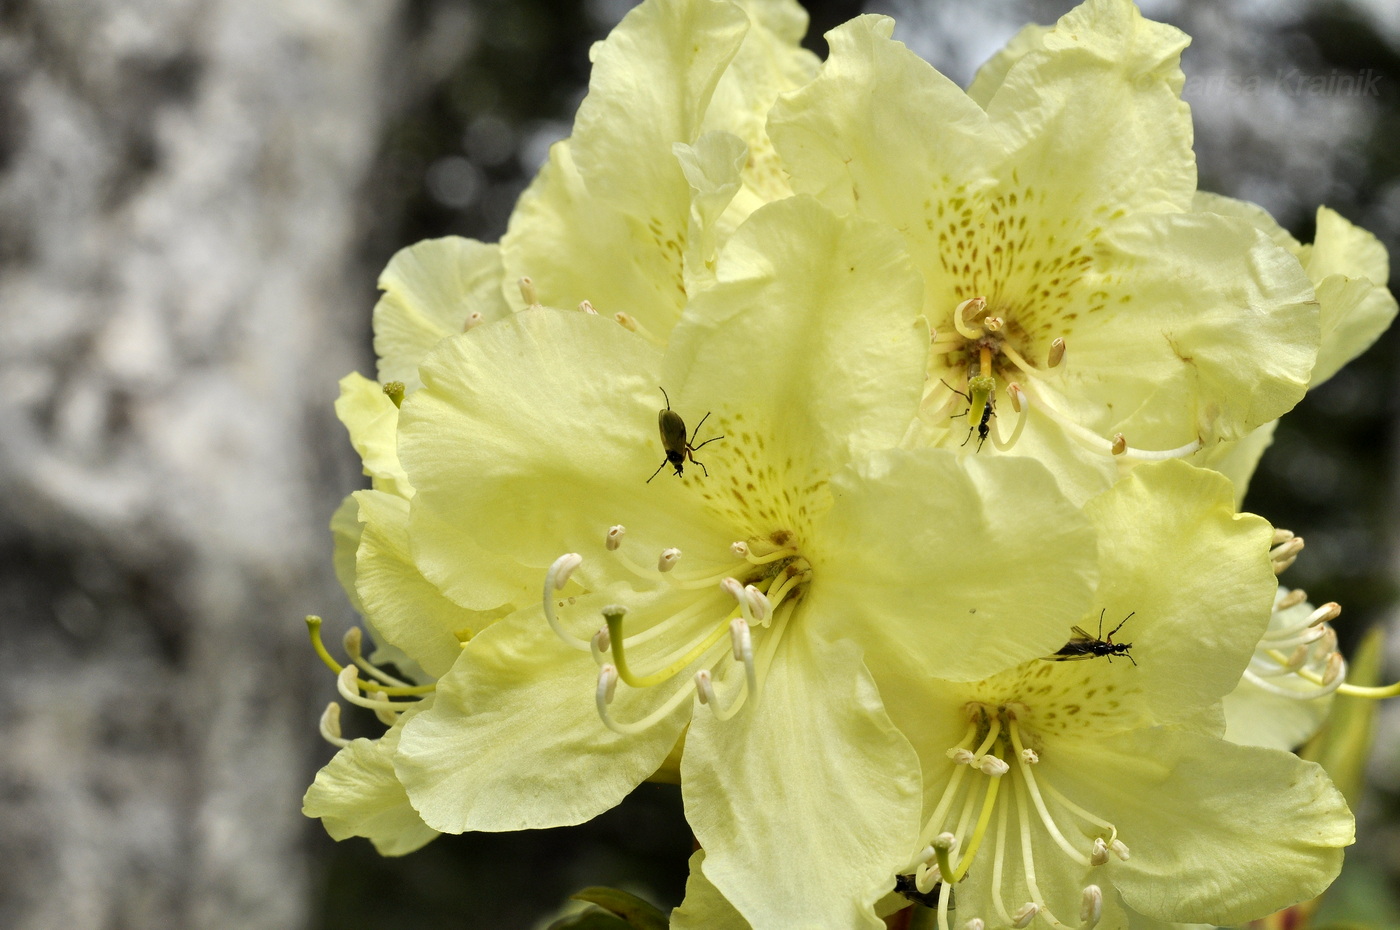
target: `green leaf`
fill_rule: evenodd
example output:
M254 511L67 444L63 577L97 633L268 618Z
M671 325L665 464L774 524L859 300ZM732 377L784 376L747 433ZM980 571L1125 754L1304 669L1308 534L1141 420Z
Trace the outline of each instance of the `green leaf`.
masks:
M637 930L667 930L668 917L652 904L635 895L613 888L594 886L582 890L573 895L573 899L588 902L599 906L622 919L622 925ZM594 925L584 925L590 930ZM569 928L576 927L570 923ZM599 925L599 927L614 925Z
M548 926L547 930L626 930L632 925L605 911L594 908L590 908L582 912L566 917L552 923Z

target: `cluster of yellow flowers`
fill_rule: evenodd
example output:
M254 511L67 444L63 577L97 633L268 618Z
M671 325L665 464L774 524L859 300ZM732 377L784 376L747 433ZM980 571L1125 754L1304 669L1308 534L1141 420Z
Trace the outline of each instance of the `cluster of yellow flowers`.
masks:
M881 917L917 902L938 928L1156 928L1176 922L1242 923L1319 894L1336 876L1354 821L1323 770L1287 751L1318 725L1346 672L1327 623L1335 614L1277 586L1299 543L1237 507L1276 419L1373 341L1395 314L1385 251L1372 236L1323 208L1314 245L1300 245L1254 205L1198 192L1179 55L1188 37L1142 18L1129 0L1089 0L1051 28L1027 27L962 91L893 39L890 19L864 15L832 31L824 64L799 46L807 17L791 0L645 0L593 51L594 73L571 138L556 145L497 246L452 237L411 246L389 263L374 316L379 381L347 376L337 408L374 487L351 494L334 518L337 572L377 645L369 657L352 634L343 667L312 635L346 702L374 710L389 727L379 739L343 739L333 703L321 731L340 748L304 801L335 837L367 836L384 855L408 853L442 832L519 830L577 824L610 809L645 779L678 780L699 850L673 928L884 927Z

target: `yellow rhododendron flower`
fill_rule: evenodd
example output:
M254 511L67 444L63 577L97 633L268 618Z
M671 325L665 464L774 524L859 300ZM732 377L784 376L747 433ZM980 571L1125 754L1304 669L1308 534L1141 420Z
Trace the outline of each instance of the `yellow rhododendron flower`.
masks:
M927 812L918 853L908 866L920 892L932 892L940 879L939 927L948 930L952 904L959 927L1066 926L1119 930L1129 925L1125 907L1155 921L1243 923L1321 893L1337 874L1354 825L1344 800L1319 766L1278 750L1236 745L1225 740L1220 699L1234 687L1268 621L1275 583L1268 556L1271 531L1263 519L1235 513L1229 482L1206 470L1168 461L1142 466L1085 507L1100 536L1100 594L1081 627L1123 648L1087 656L1077 649L1060 650L980 681L963 684L929 680L882 688L891 717L921 753Z
M828 34L832 54L814 81L778 101L768 127L796 190L813 193L834 209L876 219L900 231L925 281L924 312L934 331L925 406L930 443L994 445L1045 460L1079 500L1112 483L1115 462L1177 456L1246 434L1290 409L1301 398L1316 356L1320 329L1313 289L1297 258L1245 220L1198 211L1190 113L1181 98L1180 52L1189 39L1175 28L1144 20L1129 0L1091 0L1069 12L1053 29L1029 29L986 67L966 94L890 36L893 23L884 17L862 16Z

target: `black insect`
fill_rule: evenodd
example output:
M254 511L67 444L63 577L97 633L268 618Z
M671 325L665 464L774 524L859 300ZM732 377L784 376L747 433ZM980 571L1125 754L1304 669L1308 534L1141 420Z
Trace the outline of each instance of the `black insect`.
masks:
M661 388L667 406L658 413L658 423L662 444L665 451L665 458L651 477L646 480L648 484L668 464L672 465L677 476L683 476L683 466L686 459L701 468L707 478L708 472L703 463L693 458L693 452L710 443L725 438L719 435L694 446L694 439L710 414L707 412L688 439L684 421L680 415L671 410L668 397L665 390Z
M1048 659L1062 661L1087 659L1101 656L1108 657L1110 663L1114 655L1126 657L1136 666L1136 662L1130 654L1132 643L1115 643L1112 638L1135 613L1131 612L1104 638L1103 625L1105 610L1101 610L1099 629L1097 637L1092 636L1078 626L1071 627L1075 636Z
M940 377L940 381L954 393L964 398L969 404L968 410L953 415L954 418L967 416L980 407L979 419L975 426L970 426L967 437L961 445L965 446L970 440L975 429L979 439L977 449L979 453L990 433L990 423L995 413L995 399L990 389L991 379L978 376L970 380L969 384L972 394L954 388Z
M929 908L937 908L942 889L948 888L949 897L949 910L955 910L955 900L952 896L952 889L942 883L938 883L927 893L921 892L917 889L916 880L913 874L896 875L894 890L909 900Z

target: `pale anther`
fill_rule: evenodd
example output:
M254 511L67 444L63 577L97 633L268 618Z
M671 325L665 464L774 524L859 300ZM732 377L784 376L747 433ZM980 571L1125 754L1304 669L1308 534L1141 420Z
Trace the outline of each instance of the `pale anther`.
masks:
M361 656L363 633L359 627L352 627L345 632L342 638L342 644L347 654L353 657Z
M1280 611L1285 610L1302 603L1307 600L1307 593L1302 589L1292 589L1280 599L1275 606L1275 611Z
M328 703L320 718L319 725L320 733L326 741L340 748L347 746L350 740L343 738L340 724L341 716L341 708L337 702L332 701Z
M474 311L466 317L463 326L462 331L467 332L479 325L484 321L483 315L478 311Z
M772 605L764 591L751 584L746 586L744 590L748 596L755 621L759 623L766 623L772 612Z
M973 329L966 323L966 317L980 313L985 307L986 303L984 298L979 296L961 302L957 306L953 315L954 325L960 335L967 339L978 339L984 334Z
M620 547L626 531L625 526L619 524L611 526L607 532L605 539L605 545L608 551L615 551Z
M548 573L552 586L556 590L561 590L567 583L572 573L583 562L583 557L576 553L568 553L558 558L552 565Z
M1294 538L1295 534L1292 531L1285 528L1275 528L1273 534L1271 545L1275 546Z
M1092 928L1096 926L1102 917L1103 893L1099 886L1091 884L1084 888L1081 902L1080 915L1081 924L1086 928Z
M739 540L730 544L731 552L736 556L742 558L746 558L750 551L746 542Z
M682 554L680 549L672 547L663 550L658 559L658 571L665 573L671 571L680 559Z
M1335 620L1339 617L1342 609L1338 603L1334 602L1328 602L1315 610L1310 616L1308 620L1308 626L1315 626Z
M1047 368L1054 368L1061 364L1065 353L1065 342L1063 338L1057 338L1052 341L1047 360Z
M942 850L947 852L951 852L957 848L958 844L957 838L953 833L944 831L934 837L931 844L935 850Z
M976 760L976 756L972 751L965 748L955 747L947 751L947 756L956 764L961 764L970 765Z
M999 777L1005 774L1009 769L1009 765L1003 760L995 756L989 755L985 755L975 762L975 767L984 774L993 777Z
M1310 650L1307 645L1299 645L1292 653L1283 667L1291 671L1295 671L1303 667L1307 662Z
M592 315L598 315L596 310L589 300L586 299L581 301L578 308L581 312Z
M1113 438L1110 451L1115 456L1124 454L1127 449L1127 440L1123 433L1116 433Z
M1021 413L1023 408L1024 392L1019 383L1012 382L1008 384L1007 391L1011 401L1013 411L1017 413Z
M985 922L980 918L973 918L964 923L964 930L985 930Z
M1034 902L1028 902L1012 915L1013 919L1012 926L1020 930L1028 926L1034 919L1040 910Z
M1333 651L1328 657L1326 669L1322 677L1322 686L1326 687L1334 683L1343 675L1345 668L1345 662L1340 652Z
M987 316L983 322L984 328L990 332L997 332L1004 326L1004 319L994 316Z
M618 680L618 674L616 668L611 664L606 664L600 667L597 688L598 700L604 704L609 704L613 701Z
M1122 861L1128 861L1130 857L1130 850L1122 841L1115 839L1108 846L1116 856Z
M614 314L615 321L624 328L633 332L637 332L639 327L636 319L622 310Z
M534 307L539 305L537 292L531 277L524 276L519 279L518 284L522 298L528 306Z
M1107 863L1109 856L1109 850L1107 842L1102 838L1096 838L1093 843L1090 858L1090 864L1093 866L1100 866Z
M731 596L737 601L741 603L744 601L743 584L737 579L730 576L726 576L720 580L719 584L722 590Z
M1022 759L1029 764L1035 764L1039 762L1038 754L1032 748L1026 748L1022 750L1021 755Z
M607 627L603 626L594 634L592 642L597 652L601 653L605 653L610 650L611 642L611 636Z
M694 679L697 691L697 695L700 702L705 705L710 704L714 696L710 672L702 668L695 675Z

